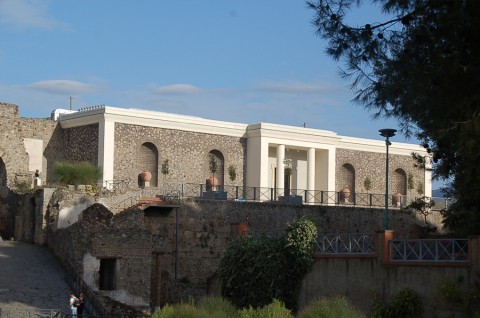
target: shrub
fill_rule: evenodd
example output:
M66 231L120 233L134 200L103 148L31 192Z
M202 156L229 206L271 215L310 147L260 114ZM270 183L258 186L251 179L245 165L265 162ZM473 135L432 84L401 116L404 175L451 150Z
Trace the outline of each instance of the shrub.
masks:
M459 308L463 312L469 317L480 317L480 281L475 281L472 287L465 286L465 282L463 277L459 277L456 282L452 281L448 281L443 283L440 287L440 294L450 303L457 308Z
M313 302L300 312L298 318L364 318L365 316L350 304L347 298L340 296L330 298L323 298L319 300Z
M231 242L228 247L220 263L220 271L222 295L228 299L238 307L261 307L270 303L277 295L277 289L281 282L279 280L282 269L282 264L285 258L282 253L283 243L278 239L263 236L257 239L250 237L242 237Z
M239 318L293 318L291 311L286 308L284 304L280 301L275 299L272 303L260 308L255 309L251 307L241 310L239 314Z
M295 310L301 281L311 268L313 261L313 254L317 232L314 222L304 219L292 221L287 227L282 238L260 237L262 238L242 237L231 242L222 258L219 271L222 284L222 295L239 307L251 307L256 308L265 306L275 299L279 299L289 308Z
M55 172L58 178L58 181L64 184L71 184L75 185L84 184L95 184L102 176L102 170L98 167L88 162L80 162L76 163L64 162L57 162L54 166Z
M239 316L237 309L225 299L217 297L203 297L196 305L192 302L186 303L181 303L173 305L167 305L153 314L152 318L235 318Z
M376 296L374 297L376 298L371 312L369 318L413 318L420 317L423 311L423 306L418 296L412 289L408 288L404 288L397 293L394 298L390 304L384 302Z
M224 318L236 317L238 316L237 309L234 305L227 300L223 298L217 297L203 297L199 302L198 307L205 311L205 312L209 314L209 317L219 317L217 318L226 317Z

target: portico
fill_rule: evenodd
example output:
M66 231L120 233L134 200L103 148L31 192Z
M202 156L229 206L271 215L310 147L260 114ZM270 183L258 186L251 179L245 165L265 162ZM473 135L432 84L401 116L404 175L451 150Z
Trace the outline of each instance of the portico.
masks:
M247 164L249 168L247 172L247 186L258 186L262 188L275 188L278 193L283 194L285 175L285 161L288 160L291 164L292 171L290 181L290 188L311 191L316 190L335 191L335 144L339 139L335 133L328 131L263 123L248 125L247 132L248 139L247 152Z

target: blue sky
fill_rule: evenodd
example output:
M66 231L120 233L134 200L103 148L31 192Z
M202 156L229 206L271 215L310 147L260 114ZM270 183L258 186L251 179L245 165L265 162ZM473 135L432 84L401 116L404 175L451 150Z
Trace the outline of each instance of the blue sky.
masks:
M353 97L348 88L348 83L338 77L339 66L324 54L325 42L316 36L312 21L313 13L302 0L109 0L0 0L0 101L19 105L22 117L48 117L52 109L69 107L69 97L73 96L73 109L100 104L121 107L147 109L243 123L267 122L309 127L334 131L341 135L378 139L378 128L397 128L395 121L373 120L363 108L350 102ZM406 141L403 136L396 136L392 141Z

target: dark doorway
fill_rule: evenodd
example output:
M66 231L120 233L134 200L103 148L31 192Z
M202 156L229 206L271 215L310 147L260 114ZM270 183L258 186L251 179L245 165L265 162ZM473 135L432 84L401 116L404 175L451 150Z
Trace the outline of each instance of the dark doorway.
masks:
M99 289L102 290L115 290L115 281L116 263L116 259L100 259L100 268Z

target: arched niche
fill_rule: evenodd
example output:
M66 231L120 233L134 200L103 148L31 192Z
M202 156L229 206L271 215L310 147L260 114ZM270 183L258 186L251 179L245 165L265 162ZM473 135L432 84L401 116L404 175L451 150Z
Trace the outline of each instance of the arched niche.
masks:
M403 169L399 168L395 170L392 180L392 193L401 193L402 195L406 195L407 193L407 175L406 173Z
M339 190L346 186L349 187L350 191L355 194L355 186L356 180L355 173L355 169L352 164L348 163L346 163L342 165L339 181Z
M207 179L213 176L214 175L218 180L218 184L223 186L224 182L224 156L221 151L215 149L210 151L209 152L207 158ZM215 173L213 174L210 168L211 168L211 161L215 159L217 169Z
M138 174L146 170L150 172L152 176L150 183L150 186L154 187L158 187L158 171L159 153L157 147L153 143L149 142L144 142L140 147L139 152L137 157L138 167Z

